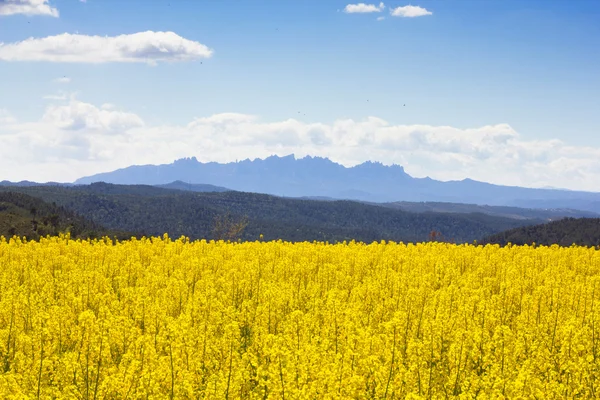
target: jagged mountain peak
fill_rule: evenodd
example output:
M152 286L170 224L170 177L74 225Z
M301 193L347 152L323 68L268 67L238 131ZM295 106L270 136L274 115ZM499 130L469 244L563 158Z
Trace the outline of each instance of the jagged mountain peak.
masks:
M600 193L575 192L496 185L470 179L443 182L428 178L414 178L407 174L402 166L397 164L387 165L377 161L367 161L351 167L346 167L325 157L305 156L299 159L293 153L285 156L274 155L261 159L237 161L229 163L201 162L194 157L182 158L171 164L159 165L135 166L79 179L76 184L87 184L100 181L119 184L163 185L178 181L194 184L212 185L238 191L262 193L293 197L314 196L380 202L409 201L429 201L514 206L534 208L571 208L590 211L600 211Z
M198 163L198 161L196 157L194 156L192 157L186 157L178 159L174 161L174 164L179 164Z

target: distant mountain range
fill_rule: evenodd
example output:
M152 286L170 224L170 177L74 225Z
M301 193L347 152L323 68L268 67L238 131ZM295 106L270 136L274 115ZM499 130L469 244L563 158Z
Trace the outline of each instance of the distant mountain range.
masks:
M198 192L224 192L232 190L224 187L207 184L195 184L187 183L180 180L165 184L154 185L157 187L168 189L180 190Z
M29 181L24 180L26 181L13 182L5 180L1 181L0 182L0 186L18 187L22 187L45 186L71 186L74 184L70 183L64 183L52 182L40 183Z
M180 159L170 164L134 166L78 179L74 184L86 184L97 182L124 184L168 185L180 180L179 189L185 189L185 185L199 184L217 186L221 191L227 188L238 191L261 193L290 197L344 199L371 202L446 202L484 205L550 209L574 209L600 213L600 193L551 189L540 189L495 185L470 179L444 182L426 178L415 178L408 175L400 165L386 166L377 162L367 162L348 168L325 158L310 156L298 159L293 154L285 157L272 156L265 159L246 160L222 164L214 162L201 163L195 157Z

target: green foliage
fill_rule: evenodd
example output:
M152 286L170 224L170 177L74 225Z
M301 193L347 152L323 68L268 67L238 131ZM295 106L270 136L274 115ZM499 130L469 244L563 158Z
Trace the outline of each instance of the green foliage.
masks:
M120 238L126 238L132 236L124 233L108 230L77 215L73 212L55 204L49 204L38 198L22 193L0 191L0 236L11 237L15 235L36 240L43 236L69 232L73 238L84 238L108 235Z
M561 220L539 225L529 226L517 228L489 236L482 241L482 244L490 243L504 245L511 243L516 245L531 244L547 245L558 244L562 246L569 246L573 244L584 246L600 246L600 218L566 218Z

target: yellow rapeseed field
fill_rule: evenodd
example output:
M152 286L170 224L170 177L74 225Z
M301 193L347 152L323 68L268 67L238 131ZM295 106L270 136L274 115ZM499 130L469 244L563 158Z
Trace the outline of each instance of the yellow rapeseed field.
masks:
M600 398L600 250L582 248L453 245L441 243L405 244L386 243L346 244L266 242L230 243L151 238L114 243L108 239L97 241L76 241L64 236L28 241L0 239L0 398L7 399L414 399L445 398L512 399Z

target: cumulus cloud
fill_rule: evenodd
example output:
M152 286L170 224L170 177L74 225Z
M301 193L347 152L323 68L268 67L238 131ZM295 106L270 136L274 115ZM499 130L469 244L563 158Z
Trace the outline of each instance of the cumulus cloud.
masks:
M55 17L59 16L58 10L50 5L48 0L0 0L0 16L4 16L22 14L30 16L37 15L43 15Z
M42 121L60 129L67 130L96 130L105 133L121 133L135 127L139 127L144 125L143 120L135 114L131 113L97 107L91 104L72 99L67 105L52 105L48 107L42 119Z
M213 50L198 42L186 39L172 32L159 32L148 31L132 34L126 34L112 37L106 36L91 36L67 33L43 38L30 38L19 42L7 44L0 43L0 61L37 61L75 63L107 63L111 62L138 63L146 63L154 66L159 62L189 61L212 56Z
M66 103L50 104L41 118L33 122L19 122L6 111L0 111L0 134L2 141L0 148L0 179L45 181L50 180L71 181L82 176L138 164L162 164L183 157L195 156L202 161L228 162L239 159L295 154L299 157L307 155L327 157L348 167L369 160L403 165L408 173L416 177L430 176L435 179L450 180L469 178L501 184L537 187L554 186L585 190L597 190L597 177L600 173L600 147L569 145L558 140L527 140L506 123L463 129L450 126L414 125L395 125L374 116L362 120L339 119L330 123L308 123L291 118L279 121L263 121L258 116L236 113L224 113L197 118L185 125L169 125L149 126L136 114L108 104L99 107L71 97Z
M344 13L366 13L381 12L386 7L382 1L379 5L371 4L360 3L356 4L348 4L344 9Z
M397 17L418 17L423 16L432 15L433 13L424 8L418 6L406 5L408 6L403 6L390 9L390 15Z

